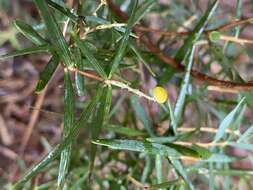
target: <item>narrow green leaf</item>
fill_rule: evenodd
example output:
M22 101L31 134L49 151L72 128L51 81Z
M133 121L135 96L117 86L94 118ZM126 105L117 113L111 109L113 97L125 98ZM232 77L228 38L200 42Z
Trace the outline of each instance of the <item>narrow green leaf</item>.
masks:
M128 44L128 41L131 30L135 22L138 18L135 17L135 13L137 8L138 2L138 0L136 0L135 2L134 0L133 10L132 8L131 14L129 18L126 30L123 36L118 49L117 50L114 59L113 58L111 69L109 74L109 78L111 78L114 72L115 72L119 65L124 55L126 48ZM141 16L140 14L139 16Z
M150 142L161 143L173 143L175 141L186 140L193 136L196 132L197 131L190 131L192 132L179 133L175 136L160 137L156 137L146 138L146 140Z
M249 107L253 107L253 94L251 92L245 91L246 92L241 92L241 95L246 97L246 102Z
M195 27L191 33L184 42L184 44L178 51L175 57L175 59L177 62L181 62L189 50L190 49L191 49L193 45L200 37L206 27L208 23L208 22L213 15L218 6L219 2L219 0L215 0L208 8L205 12L205 13Z
M72 66L73 62L72 61L70 52L68 48L68 46L58 25L54 16L51 12L47 4L47 1L35 0L34 1L46 25L48 31L50 35L50 39L57 52L63 59L64 63L68 66Z
M111 24L111 22L109 22L109 21L99 17L95 16L86 16L85 19L87 22L90 22L98 24Z
M177 173L177 174L181 176L185 183L187 185L190 190L194 190L194 187L187 175L186 170L183 166L179 160L171 159L169 159L169 163L170 162Z
M201 162L207 162L211 163L209 162L222 163L227 163L242 159L243 158L231 156L230 155L220 154L212 154L209 158L205 160L201 160Z
M105 72L101 66L101 65L90 50L88 44L87 46L86 42L82 42L81 40L77 38L77 44L83 54L88 60L89 62L102 78L106 79L107 77L106 73Z
M221 47L215 44L211 44L211 49L215 57L222 67L223 70L226 74L231 80L240 82L241 83L245 83L244 79L240 76L240 74L235 67L234 64L231 64L231 60L226 56L225 55L223 51L224 49L225 52L226 50L226 44L228 45L232 43L226 43L224 46L223 50L222 49ZM244 96L246 97L246 101L249 106L253 106L253 96L251 92L247 92L247 91L245 92L241 92L242 96Z
M37 31L33 29L33 27L22 21L18 20L17 19L14 23L15 27L27 38L33 42L34 44L39 45L47 44L48 42L42 37L41 36Z
M147 138L145 139L149 142L158 143L167 143L172 142L178 139L177 138L176 136L170 136L168 137L155 137Z
M76 72L75 75L75 84L78 96L80 96L80 97L85 95L85 79L80 73Z
M217 175L230 176L241 176L245 177L245 175L249 176L247 175L251 176L253 175L253 171L252 170L240 169L217 169L212 172L215 172L213 173Z
M42 91L48 83L51 78L53 75L59 63L60 59L58 55L56 54L55 54L51 57L50 61L49 61L44 69L40 74L39 79L36 86L35 91L38 92Z
M136 11L135 16L134 14L135 19L134 17L134 21L133 25L137 24L137 22L143 18L146 13L148 13L157 1L155 0L147 0L143 2Z
M253 137L253 125L251 125L240 137L237 142L240 143L244 142L247 143L248 143L251 137Z
M78 179L78 180L74 182L74 183L70 188L69 186L69 190L76 190L83 186L83 185L86 181L87 176L88 177L87 173L88 175L88 172L86 172L87 168L81 175Z
M155 156L155 165L156 173L157 183L162 183L163 181L163 171L162 167L163 169L162 162L162 156L158 154Z
M64 15L68 17L72 21L76 23L78 22L78 16L71 12L70 9L69 9L65 7L63 7L55 2L51 1L52 0L47 0L49 6L60 12Z
M174 146L168 145L169 146L159 144L157 143L144 142L135 140L123 140L117 139L111 140L99 139L101 140L97 140L93 141L94 144L103 145L101 146L106 146L112 149L125 150L140 152L143 152L147 154L159 155L167 157L171 157L175 159L180 159L178 158L186 152L183 152L183 151L179 153L178 150L175 149ZM195 154L197 158L199 156Z
M208 170L209 180L209 189L212 190L216 190L215 178L214 174L213 170L214 172L214 166L215 164L211 162L209 163L208 164L208 168L209 172ZM199 169L198 169L199 171L201 170Z
M236 7L236 18L234 19L241 19L242 15L242 9L243 11L242 4L243 6L242 0L237 0ZM241 27L239 24L237 27L236 25L233 32L234 37L239 37L240 34L242 30L241 31ZM226 41L226 43L225 43L223 48L223 52L226 53L226 52L233 43L234 42Z
M231 126L232 126L235 121L237 116L242 109L245 104L245 98L246 97L242 98L236 107L225 117L219 126L218 131L215 136L214 141L215 142L216 142L223 138L226 133L226 130Z
M66 138L74 124L74 93L71 78L70 80L70 75L67 69L64 72L64 125L63 138ZM61 153L61 157L60 162L58 176L58 183L57 181L58 188L56 189L62 189L64 185L66 175L68 172L69 163L71 155L71 142Z
M168 188L172 186L176 185L181 182L178 180L172 180L174 181L170 181L157 184L153 185L149 187L148 186L148 190L157 190L163 188Z
M193 157L200 158L200 156L198 152L193 149L192 148L180 145L171 143L166 143L166 145L176 150L178 151L176 152L180 152L182 155L189 156Z
M40 45L42 46L31 47L20 50L18 50L14 52L3 55L0 55L0 60L2 60L12 58L18 56L20 56L30 54L44 52L49 52L50 48L48 45Z
M91 128L92 134L92 140L94 140L98 139L101 129L104 123L108 116L110 109L112 98L112 88L113 87L109 86L105 88L104 87L102 95L99 102L101 102L100 103L95 116L93 119L92 130ZM89 165L89 172L90 176L93 170L95 158L97 150L97 145L96 145L92 143L91 145L91 149Z
M63 139L61 143L60 143L50 152L46 155L44 159L43 159L29 170L12 188L14 190L19 189L29 180L37 174L43 169L59 155L73 140L78 135L80 128L81 128L86 126L88 120L92 114L97 103L101 95L101 89L98 89L96 94L89 104L83 111L80 117L80 118L71 129L68 135Z
M80 96L84 96L85 92L85 79L80 73L76 72L75 73L75 85L77 90L77 94ZM84 60L82 58L80 50L81 49L75 48L74 52L75 54L75 58L74 58L75 60L77 69L82 70L84 69Z
M167 102L169 109L169 113L172 126L172 127L174 134L177 134L177 124L175 116L173 110L172 105L169 98L168 98Z
M194 146L191 146L192 149L196 151L201 159L207 159L211 157L212 155L212 153L207 149L203 147L201 147L195 144L192 145Z
M189 85L190 79L190 75L191 69L194 61L194 57L195 47L194 45L188 54L186 58L187 68L184 78L182 82L180 90L175 107L174 111L174 115L176 124L178 124L179 120L180 120L182 115L183 109L185 103L185 99L187 94L187 90Z
M142 183L145 183L152 169L151 170L152 166L152 163L153 165L152 160L152 156L146 155L145 158L145 165L142 173L141 180Z
M120 97L118 101L117 100L116 104L113 105L115 106L113 106L109 115L109 119L110 118L116 113L117 113L118 110L121 106L127 96L126 93L121 96Z
M150 73L151 75L155 77L155 74L152 70L148 63L142 55L140 51L138 49L133 42L130 42L129 45L130 47L136 55L141 62L143 62L143 63L146 68Z
M134 136L140 137L138 136L143 136L148 135L144 132L133 128L124 127L117 125L107 124L109 125L105 125L105 129L116 133L128 136L136 137Z
M132 96L131 98L131 102L132 106L133 107L135 112L140 119L143 124L144 127L150 136L154 136L154 133L152 127L151 122L148 117L145 111L139 102L136 96Z

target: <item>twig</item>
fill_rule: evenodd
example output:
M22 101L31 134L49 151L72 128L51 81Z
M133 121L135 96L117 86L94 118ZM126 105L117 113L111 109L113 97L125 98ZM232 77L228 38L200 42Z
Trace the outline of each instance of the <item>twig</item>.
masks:
M34 107L37 108L33 110L27 127L24 133L21 144L21 149L20 147L21 156L24 153L25 149L30 138L33 130L39 116L40 110L40 109L44 101L44 99L46 94L47 86L37 97L36 102Z
M17 161L16 160L18 159L19 155L12 150L6 147L0 145L0 153L5 156L11 160Z
M73 72L77 72L82 75L89 78L99 81L101 81L102 83L103 79L102 78L95 74L90 73L83 71L79 70L76 68L72 68L74 67L70 68L67 68L68 70Z
M225 93L230 93L234 94L238 93L239 90L237 89L233 89L225 88L217 86L210 86L212 85L208 86L207 90L211 91L215 91Z
M226 142L218 142L202 143L194 142L196 143L188 142L178 141L174 141L176 142L172 142L175 144L185 146L192 146L194 144L205 148L214 147L218 147L216 146L220 147L223 147L228 145L228 143Z
M104 0L100 0L100 3L92 14L95 16L97 16L97 11L102 7L105 5L106 5L106 1Z
M223 25L215 29L209 30L212 31L221 31L219 32L227 30L236 26L242 25L244 24L253 22L253 17L249 17L251 18L246 18L239 20L237 19L229 23Z
M217 133L218 129L216 129L208 127L202 127L198 129L202 132ZM179 131L184 132L191 132L196 130L196 128L181 127L176 129ZM239 130L234 131L229 129L225 129L227 130L224 132L231 134L236 134L234 135L239 136L241 135Z
M191 74L194 79L201 83L206 83L209 85L218 86L223 88L230 89L249 91L253 90L253 83L240 83L229 81L219 80L199 72L195 70L191 70ZM173 67L178 71L180 72L184 72L185 70L185 66L181 64L176 62L174 59L169 56L162 53L161 52L159 48L154 45L150 39L145 36L141 35L142 36L139 36L140 40L145 44L147 48L159 58L167 64ZM128 16L123 12L119 9L119 7L114 4L111 0L107 0L107 3L110 9L123 20L127 20ZM218 32L228 28L236 26L239 24L245 23L246 21L242 22L235 22L225 26L218 28ZM134 31L136 31L136 34L139 35L138 31L138 27L134 27ZM247 22L251 21L252 18L247 20ZM209 30L212 31L214 30Z
M253 40L245 39L240 38L232 36L221 35L220 38L220 40L228 41L242 44L248 43L251 44L253 43Z
M133 93L148 100L155 102L157 102L154 97L149 96L142 92L138 89L131 88L131 87L126 84L119 81L113 80L103 80L102 78L95 74L86 72L84 71L79 70L76 68L64 68L67 69L73 72L77 72L86 77L102 82L106 84L106 85L110 85L118 87L122 89L125 89L132 93Z
M133 93L148 100L156 102L156 100L154 98L149 96L137 89L134 89L128 86L128 85L118 81L112 80L107 80L106 79L105 84L110 85L116 86L123 89L127 89L128 91Z
M113 23L111 24L105 24L99 25L93 28L89 28L89 27L85 29L86 31L80 35L81 40L82 39L85 39L88 34L94 32L98 30L111 29L109 28L119 27L126 26L126 24L124 23Z
M136 29L141 32L146 32L155 33L164 36L172 37L181 36L186 36L190 34L192 32L190 31L177 32L175 31L166 31L152 28L139 25L136 25ZM213 31L217 31L221 32L229 29L236 26L245 24L251 22L253 22L253 17L249 18L247 18L240 20L235 20L231 22L218 27L213 29L203 31L205 32L203 33L209 33Z
M7 145L11 145L13 141L13 139L11 135L10 135L8 131L8 127L7 127L5 122L4 119L0 113L0 136L3 144L9 146Z
M181 156L175 157L169 156L167 157L171 160L178 160L191 161L196 162L201 160L203 159L195 157L187 156Z
M127 175L127 179L133 183L136 187L140 188L144 188L146 186L144 185L140 182L135 179L130 175Z

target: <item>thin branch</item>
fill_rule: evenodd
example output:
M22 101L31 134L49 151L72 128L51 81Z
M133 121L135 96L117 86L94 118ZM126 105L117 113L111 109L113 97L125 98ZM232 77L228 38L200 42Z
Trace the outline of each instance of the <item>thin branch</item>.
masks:
M202 127L198 129L202 132L214 133L217 133L218 129L216 129L208 127ZM191 132L196 130L196 128L192 128L186 127L188 128L184 127L177 128L178 131L183 132ZM231 134L233 134L239 137L241 134L239 130L234 131L229 129L225 129L227 130L224 132Z
M193 144L197 145L201 147L207 148L212 147L223 147L228 145L228 143L226 142L217 142L203 143L194 142L196 143L189 142L179 141L174 141L176 142L172 142L175 144L185 146L192 146Z
M253 43L253 40L238 38L238 37L223 35L221 35L220 38L220 40L228 41L237 43L242 44L248 43L251 44Z
M240 90L228 88L218 87L220 86L215 86L209 85L211 86L208 86L207 90L210 91L214 91L222 93L228 93L237 94L239 91Z
M120 27L125 26L127 25L124 23L113 23L111 24L105 24L99 25L93 28L87 28L85 33L83 33L80 37L81 39L85 39L87 35L93 32L100 30L108 29L116 27Z
M88 72L79 70L76 68L66 68L66 67L64 68L69 70L69 71L81 73L80 74L91 79L98 80L96 81L102 82L107 85L110 85L118 87L122 89L125 89L132 93L137 95L138 96L154 102L158 102L153 97L149 96L146 94L142 92L138 89L131 88L131 87L126 84L119 81L113 80L105 80L98 76L98 75Z
M145 186L140 182L134 178L130 175L127 175L127 179L133 183L134 185L135 186L139 188L144 188Z
M126 84L118 81L112 80L107 80L106 79L105 84L110 85L116 86L120 88L128 90L128 91L133 93L148 100L156 102L156 100L152 97L149 96L137 89L134 89L130 87Z
M31 117L28 124L23 136L22 139L20 151L23 156L26 147L29 141L35 125L39 116L40 112L39 110L43 104L46 93L47 87L45 87L45 89L38 95L36 100L35 105L34 107L38 109L33 110L31 114Z
M215 29L209 30L212 31L221 31L219 32L227 30L236 26L242 25L244 24L253 22L253 17L249 17L251 18L246 18L239 20L237 19L229 23L223 25Z
M106 6L106 1L104 0L100 0L100 3L97 7L93 13L94 16L98 16L97 15L98 10L104 6L105 4Z
M235 82L216 79L200 72L195 70L191 70L191 74L193 78L197 80L198 82L203 84L207 83L208 85L217 86L228 89L240 90L249 91L253 90L253 83L239 83ZM139 37L143 44L145 44L147 48L159 58L167 64L171 66L180 72L184 72L185 70L185 66L181 64L176 62L173 58L161 52L159 48L155 46L151 40L145 36L139 34L138 32L138 28L134 26L134 30ZM121 11L119 7L114 4L111 0L107 0L107 3L109 7L115 14L121 18L121 19L127 21L128 17L125 13ZM245 23L247 21L242 21L240 22L234 22L228 25L218 28L219 31ZM247 22L251 21L251 19L248 19Z
M82 75L89 78L96 80L101 82L104 81L102 78L95 74L79 70L76 68L71 67L73 68L67 68L68 70L73 72L77 72Z
M192 32L190 31L180 32L172 31L168 31L157 29L152 28L139 25L136 25L136 29L141 32L145 32L154 33L164 36L172 37L181 36L186 36L190 34ZM242 25L248 23L253 22L253 17L249 17L251 18L247 18L239 20L235 20L229 23L227 23L216 28L211 29L203 31L205 32L203 33L209 33L213 31L219 31L219 32L227 30L239 25Z

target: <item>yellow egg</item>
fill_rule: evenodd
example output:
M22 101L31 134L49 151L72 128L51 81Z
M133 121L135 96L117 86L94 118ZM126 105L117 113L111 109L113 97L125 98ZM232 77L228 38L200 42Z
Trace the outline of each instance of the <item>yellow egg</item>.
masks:
M165 103L168 97L167 91L162 87L157 86L157 88L156 86L153 90L153 95L155 99L157 102L163 104L161 103Z

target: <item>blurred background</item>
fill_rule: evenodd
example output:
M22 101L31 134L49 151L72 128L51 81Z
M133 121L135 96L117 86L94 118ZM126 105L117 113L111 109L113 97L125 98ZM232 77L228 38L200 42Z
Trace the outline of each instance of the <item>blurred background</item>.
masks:
M0 187L8 189L9 185L16 180L33 164L37 162L55 145L60 141L62 133L63 111L63 70L60 66L47 88L46 92L43 96L33 93L40 73L50 59L50 55L45 53L37 53L32 55L19 56L6 60L0 60ZM0 55L15 51L32 45L24 36L17 31L12 22L17 19L22 20L32 25L47 38L49 34L43 29L42 22L33 1L29 0L0 0ZM206 8L208 0L172 0L158 0L151 12L146 15L142 22L152 28L171 31L186 31L191 30ZM202 111L206 109L206 114L198 113L193 103L185 109L183 126L195 126L203 122L207 125L218 125L219 121L214 115L221 115L232 109L236 105L234 101L236 94L232 92L208 91L200 95L202 88L192 90L204 100L209 103L210 107L202 104ZM98 163L100 169L96 174L97 181L91 189L113 189L113 183L117 189L119 181L114 179L118 173L126 174L131 164L136 167L133 163L136 158L130 156L129 163L121 161L120 157L124 157L125 152L115 153L104 150ZM244 80L248 81L252 80L253 64L253 58L252 45L241 46L237 44L229 44L226 51L230 63L234 65ZM253 17L253 0L242 0L241 14L236 10L237 0L222 0L216 15L212 20L213 28L228 22L238 17L243 18ZM84 131L75 143L80 144L73 154L69 181L81 179L83 173L86 173L88 161L86 145L89 141ZM202 71L217 78L225 79L224 75L220 75L221 66L216 62L209 63L213 58L206 49L202 48L198 50L201 54L199 62L208 65ZM152 40L157 42L163 51L172 55L183 42L181 36L174 39L168 38L162 38L153 33L148 35ZM36 176L33 183L45 183L45 189L50 188L57 175L57 161L50 164L48 172ZM131 110L128 111L129 101L125 102L114 117L114 121L126 126L131 127L129 120ZM150 109L154 119L154 123L159 123L156 129L161 135L169 126L167 121L158 122L156 118L157 106L148 107L145 103L145 110ZM84 15L90 15L101 2L97 0L82 0ZM245 131L247 126L253 123L253 114L252 107L248 106L245 112L241 128L241 132ZM241 183L240 189L253 189L253 177L248 177L243 180L239 177L232 177L233 183ZM175 104L178 86L176 80L165 85L170 95L171 101ZM253 40L253 24L247 24L242 27L240 37ZM148 76L146 69L144 75L145 80L142 84L142 88L146 91L154 86L158 81ZM244 161L233 164L233 167L253 170L252 157ZM228 149L231 154L242 156L252 156L252 152L238 149ZM128 99L129 94L115 91L113 95L114 104L124 95L124 101ZM82 102L93 95L88 93L81 97L77 97L77 108L81 108ZM130 0L119 0L115 3L125 10L129 4ZM126 79L136 79L134 75L126 71L122 73ZM197 189L205 189L209 186L199 180ZM97 13L102 16L108 14L107 7ZM86 84L88 89L94 87L93 82L88 80ZM76 1L66 0L67 5L76 5ZM104 137L112 137L114 133L105 133ZM141 127L139 121L135 120L137 128ZM154 66L156 73L163 72ZM201 67L197 63L194 68L198 69ZM205 119L199 120L201 114ZM223 184L221 180L217 179L217 182ZM208 139L207 135L200 137ZM130 185L126 189L134 188ZM60 21L61 14L57 15ZM69 38L68 32L65 39ZM124 184L124 179L119 183ZM98 40L102 36L96 36ZM228 35L234 32L230 31Z

